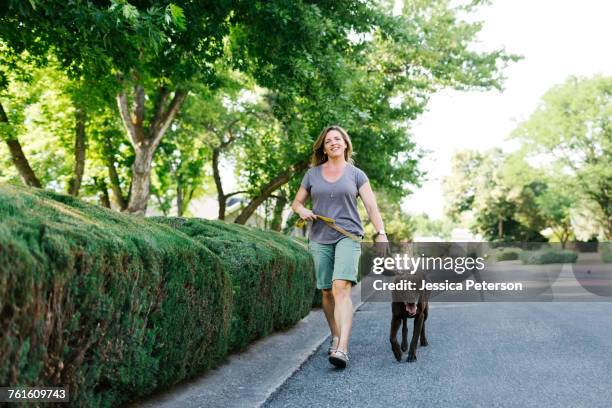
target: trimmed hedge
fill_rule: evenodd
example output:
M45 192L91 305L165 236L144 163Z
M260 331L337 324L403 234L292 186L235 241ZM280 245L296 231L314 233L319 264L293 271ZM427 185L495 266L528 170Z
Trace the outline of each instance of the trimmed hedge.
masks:
M544 250L542 251L524 251L520 253L519 257L524 264L554 264L575 263L579 254L572 251L566 250Z
M497 262L498 261L503 261L518 260L519 258L519 252L515 251L502 251L504 252L499 252L496 257Z
M286 239L274 235L219 223L206 239L194 238L159 221L129 216L88 204L68 196L14 186L0 185L0 360L0 385L68 385L73 406L115 406L201 373L217 365L230 349L270 330L289 326L306 313L314 288L313 268L306 260L308 254ZM245 338L232 338L240 324L234 321L245 309L244 302L252 302L258 284L283 298L273 303L272 321L260 322L266 316L259 308L244 324ZM248 269L260 273L237 282L235 273L248 258L241 255L250 244L261 268L270 266L271 270ZM240 233L241 243L232 240ZM219 250L224 246L234 251ZM269 276L277 279L269 284Z
M601 259L603 263L612 263L612 248L610 243L608 242L604 242L599 246L599 250L601 254Z
M231 277L234 301L234 305L231 322L230 349L235 350L241 349L255 339L265 336L275 330L287 328L309 313L314 295L315 281L312 257L298 244L277 233L261 231L234 224L229 224L219 221L159 217L151 220L175 228L207 247L218 256Z

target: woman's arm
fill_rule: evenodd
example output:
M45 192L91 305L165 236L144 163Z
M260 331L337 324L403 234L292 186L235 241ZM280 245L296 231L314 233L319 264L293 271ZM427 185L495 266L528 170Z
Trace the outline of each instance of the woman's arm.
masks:
M359 189L359 194L364 204L367 211L368 215L376 230L379 231L384 230L384 224L378 208L375 196L372 190L369 182L365 182ZM376 235L376 242L387 242L387 238L386 235Z
M309 195L307 190L301 185L291 206L292 210L299 215L301 219L308 221L313 221L317 218L312 211L304 207L304 203L305 203Z

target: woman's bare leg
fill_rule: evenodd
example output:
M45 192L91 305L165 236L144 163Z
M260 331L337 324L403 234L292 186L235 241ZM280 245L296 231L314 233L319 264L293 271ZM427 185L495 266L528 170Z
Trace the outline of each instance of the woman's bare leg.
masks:
M323 309L332 337L340 337L340 332L334 316L335 303L331 287L330 289L322 289L322 305Z
M335 322L338 325L340 340L338 348L343 351L348 352L348 344L352 325L353 311L353 307L351 299L351 292L352 286L350 281L342 280L334 280L332 290L335 304L334 313Z

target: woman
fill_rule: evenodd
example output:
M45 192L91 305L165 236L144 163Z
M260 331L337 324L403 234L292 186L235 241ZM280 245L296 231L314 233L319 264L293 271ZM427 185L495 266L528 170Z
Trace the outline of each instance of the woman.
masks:
M317 288L322 290L324 313L331 332L331 344L328 350L330 362L336 366L344 368L348 362L348 347L353 315L353 306L351 300L351 286L357 282L358 263L361 252L360 243L327 225L324 221L317 219L317 215L332 218L338 226L354 236L363 237L363 229L357 208L357 196L361 197L369 217L377 232L376 242L387 242L382 219L377 206L375 197L365 173L352 164L352 144L347 132L339 126L329 126L322 131L314 144L310 168L305 175L292 206L293 211L297 213L302 220L313 221L309 236L309 248L314 260L317 283ZM307 209L303 206L310 194L314 210Z

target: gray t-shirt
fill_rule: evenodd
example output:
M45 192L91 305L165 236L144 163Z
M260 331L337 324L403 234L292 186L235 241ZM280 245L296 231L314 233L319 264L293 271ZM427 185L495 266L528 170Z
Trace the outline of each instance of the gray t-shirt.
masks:
M366 174L361 170L351 164L347 163L342 176L336 181L332 183L323 178L321 165L309 169L305 175L301 184L309 193L312 199L313 206L312 211L316 214L334 219L337 225L358 236L363 236L363 229L357 207L357 198L359 188L368 181ZM308 239L323 244L330 244L338 242L344 235L328 226L322 220L314 220Z

